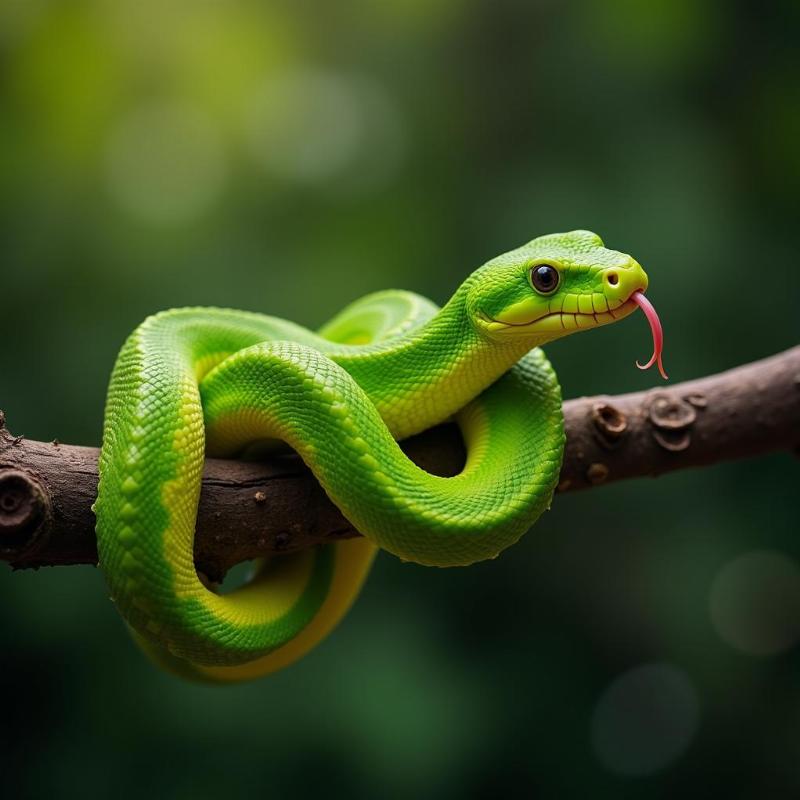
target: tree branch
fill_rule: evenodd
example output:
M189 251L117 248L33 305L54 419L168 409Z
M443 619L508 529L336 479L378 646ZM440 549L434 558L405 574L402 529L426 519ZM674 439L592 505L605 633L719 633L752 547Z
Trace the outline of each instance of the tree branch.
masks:
M734 370L669 387L612 397L600 396L564 402L567 444L559 488L561 493L634 477L655 476L674 470L800 447L800 346ZM277 552L287 552L357 535L297 456L283 456L261 464L208 459L205 467L195 542L195 558L198 569L216 581L238 562ZM92 508L97 486L97 449L31 441L10 435L0 411L0 558L15 568L97 563ZM441 475L457 474L464 460L463 444L455 427L447 424L403 442L405 451L423 468Z

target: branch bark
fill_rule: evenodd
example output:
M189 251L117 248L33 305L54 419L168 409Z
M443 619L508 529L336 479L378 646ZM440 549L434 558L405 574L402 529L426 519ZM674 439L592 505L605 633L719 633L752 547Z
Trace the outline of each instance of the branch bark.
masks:
M558 492L574 491L629 478L660 475L667 472L781 450L797 451L800 446L800 346L774 356L716 375L663 388L617 396L600 396L570 400L564 403L567 443ZM358 535L328 498L306 467L296 456L283 456L264 463L206 460L195 541L195 559L198 569L215 581L236 563L260 556L295 550ZM0 411L0 557L14 568L97 563L92 506L97 486L97 448L31 441L10 435ZM464 461L463 445L455 426L444 425L402 443L408 455L428 471L443 475L456 475Z

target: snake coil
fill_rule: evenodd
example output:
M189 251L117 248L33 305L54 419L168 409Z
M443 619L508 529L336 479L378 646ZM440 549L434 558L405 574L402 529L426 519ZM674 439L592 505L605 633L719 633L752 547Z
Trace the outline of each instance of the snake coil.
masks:
M440 566L463 565L493 557L520 538L551 503L565 444L559 383L539 345L573 332L610 323L631 314L647 284L646 274L632 257L606 248L595 233L576 231L544 236L492 260L471 274L442 309L418 295L401 291L383 291L354 302L316 333L284 320L248 312L208 308L172 309L149 318L132 333L119 354L108 391L96 513L99 556L113 599L141 646L159 664L187 678L222 683L253 678L288 665L316 645L341 619L357 595L379 547L407 561ZM200 580L193 563L193 537L204 454L234 456L255 443L285 442L301 455L331 498L364 537L260 561L250 582L231 594L219 594ZM447 479L426 473L404 455L396 441L452 417L460 427L468 452L461 474Z

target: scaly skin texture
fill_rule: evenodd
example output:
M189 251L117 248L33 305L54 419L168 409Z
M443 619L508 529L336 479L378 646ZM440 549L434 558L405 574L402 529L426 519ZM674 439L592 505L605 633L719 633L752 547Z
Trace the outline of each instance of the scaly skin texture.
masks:
M256 677L290 664L320 641L340 620L359 591L378 547L409 561L438 566L464 565L495 556L518 539L549 505L558 476L564 441L559 384L539 346L569 333L619 320L637 308L629 296L647 287L647 276L632 257L606 248L594 233L578 231L541 237L491 261L471 274L442 309L408 292L386 291L358 300L316 333L277 318L230 310L197 308L167 311L145 320L122 347L109 387L96 509L99 557L115 603L145 650L161 665L186 677L221 683ZM343 513L365 537L261 562L249 584L225 596L204 585L193 565L193 535L204 453L230 457L256 443L284 441L298 452ZM449 479L430 475L409 461L395 442L454 416L464 435L468 456L463 473Z

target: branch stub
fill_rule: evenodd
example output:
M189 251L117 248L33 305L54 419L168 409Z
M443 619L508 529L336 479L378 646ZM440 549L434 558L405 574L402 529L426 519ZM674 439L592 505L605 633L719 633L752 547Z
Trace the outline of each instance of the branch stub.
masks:
M41 533L50 527L44 524L49 519L50 513L49 501L46 494L39 482L26 472L11 468L0 468L0 553L10 560L30 552L37 545L41 543Z

